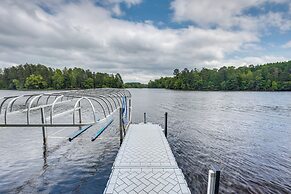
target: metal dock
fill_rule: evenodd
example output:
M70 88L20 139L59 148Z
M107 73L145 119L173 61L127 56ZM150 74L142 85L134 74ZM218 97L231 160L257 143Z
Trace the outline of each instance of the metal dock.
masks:
M173 193L191 193L181 170L178 166L171 150L162 128L158 125L147 123L142 123L140 124L131 124L129 127L126 135L120 149L113 165L111 174L106 187L104 193L108 194L119 193Z

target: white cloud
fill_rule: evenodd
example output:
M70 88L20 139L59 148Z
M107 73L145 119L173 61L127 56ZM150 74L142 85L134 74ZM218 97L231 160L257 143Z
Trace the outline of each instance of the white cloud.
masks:
M262 9L261 7L266 3L271 3L280 4L290 2L287 0L245 0L241 1L227 0L218 0L220 1L206 0L201 1L199 0L175 0L171 3L171 7L174 12L174 20L180 22L187 21L191 21L198 25L202 27L207 27L216 26L221 27L227 29L235 28L239 28L243 30L253 31L257 31L261 29L261 28L265 28L269 25L280 28L280 29L285 31L291 29L291 24L290 20L286 19L282 13L277 13L270 12L262 15L256 16L252 16L245 13L249 8L253 8Z
M173 69L186 67L190 68L206 66L207 67L220 66L228 63L227 56L255 46L260 40L257 33L244 30L240 31L233 31L222 28L211 29L191 26L179 29L161 29L156 27L150 22L131 22L114 18L110 9L94 5L92 1L86 1L66 3L61 0L56 0L48 2L32 0L24 2L19 0L10 1L0 1L0 60L2 65L6 65L25 63L40 63L50 65L54 67L68 67L77 66L97 71L112 73L120 72L125 81L141 81L146 82L161 75L171 74ZM107 0L111 4L126 3L130 6L140 3L140 0ZM38 6L41 2L51 10L46 12Z
M289 19L284 17L282 13L276 13L270 12L266 14L261 16L256 19L257 23L257 26L261 26L262 29L269 27L274 27L279 29L280 31L285 32L291 30L291 19ZM290 13L290 18L291 18L291 14Z
M116 71L131 72L137 72L143 69L151 71L155 68L160 71L167 69L169 64L177 64L184 65L211 59L222 59L227 52L231 52L239 49L245 43L257 41L257 37L251 34L240 32L231 32L217 29L215 30L207 30L191 27L177 30L169 29L159 29L148 23L133 23L112 18L109 12L99 7L94 6L89 2L85 2L80 4L68 4L58 8L58 12L54 15L50 15L43 11L33 4L26 10L17 6L9 6L9 4L2 4L0 11L2 16L0 20L2 27L0 36L1 46L1 59L13 63L36 62L51 64L61 64L65 65L76 64L87 64L90 68ZM12 19L10 15L14 16Z
M252 0L239 1L225 0L216 1L208 0L201 1L199 0L174 0L171 5L171 6L174 11L174 19L177 21L185 21L189 20L194 22L201 26L218 25L218 26L231 27L235 25L239 25L240 22L244 22L240 20L245 20L248 18L241 17L243 9L250 7L256 1ZM261 0L258 0L258 4Z
M264 56L254 57L251 56L247 57L233 57L232 59L226 60L223 63L224 65L229 66L237 66L235 67L242 66L247 66L251 64L256 65L270 63L281 61L288 61L288 59L284 57L280 56L276 56L262 55Z
M283 45L283 48L291 48L291 40L289 41Z

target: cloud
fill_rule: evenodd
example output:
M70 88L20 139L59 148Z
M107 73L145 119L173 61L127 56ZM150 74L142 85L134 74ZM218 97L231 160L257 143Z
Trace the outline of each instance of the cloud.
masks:
M37 62L49 64L77 65L86 64L89 68L107 70L105 71L139 72L141 69L151 71L155 69L158 71L163 71L169 68L168 65L173 64L181 65L198 63L202 61L223 59L225 53L236 51L245 43L258 41L257 37L251 34L243 32L232 32L219 29L202 29L191 27L180 29L159 29L148 23L135 23L112 18L110 13L105 9L94 6L90 1L79 3L70 3L57 8L56 13L53 15L47 13L34 4L24 9L19 6L12 6L7 3L2 5L0 9L1 16L0 22L3 27L0 32L1 50L1 57L2 61L8 61L12 63Z
M241 17L242 11L254 3L250 0L242 1L222 0L218 1L206 0L202 1L196 0L175 0L171 3L171 7L174 11L174 20L179 22L184 21L192 21L201 26L205 26L214 25L226 27L231 27L235 25L240 25L239 22L245 22L242 20L247 20L247 17Z
M2 66L27 63L40 63L61 68L65 66L70 67L77 66L97 71L112 73L120 73L126 81L139 81L146 82L150 79L156 78L162 75L170 75L175 68L186 68L217 67L230 62L229 56L245 51L250 52L249 48L254 48L261 42L259 34L245 30L232 30L221 27L213 28L202 28L198 26L191 26L176 29L155 27L152 22L133 22L117 19L111 9L106 6L96 5L96 1L75 1L55 0L51 1L37 0L24 1L16 0L11 1L5 0L0 2L0 59ZM117 4L124 3L129 6L137 5L141 0L107 0L108 4ZM239 64L239 58L235 61Z
M284 16L282 13L278 13L270 12L261 16L256 19L257 25L261 27L261 29L265 29L270 27L274 27L278 29L282 32L285 32L291 30L291 12L288 18L288 16Z
M283 45L283 48L291 48L291 41L289 41Z
M287 58L280 56L266 55L262 55L264 56L255 57L251 56L245 57L234 57L231 59L224 60L223 63L226 66L247 66L251 64L256 65L258 65L263 64L276 62L281 61L288 61L288 58ZM214 66L216 65L214 62Z
M220 27L225 29L229 29L238 28L244 30L253 31L257 31L268 26L274 26L279 28L282 30L291 30L291 24L290 19L286 19L284 14L280 12L281 13L269 11L266 13L261 14L257 16L253 16L246 12L252 8L258 9L258 11L262 11L264 5L269 4L286 4L289 0L245 0L241 1L225 0L214 1L212 0L175 0L171 3L171 7L174 12L173 19L178 22L189 21L193 22L199 26L204 27ZM289 14L288 18L291 16Z

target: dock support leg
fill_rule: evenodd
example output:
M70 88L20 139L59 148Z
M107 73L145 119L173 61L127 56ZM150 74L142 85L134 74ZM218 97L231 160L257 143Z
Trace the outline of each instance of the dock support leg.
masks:
M44 162L43 165L43 169L45 170L47 166L47 144L46 131L46 127L44 126L42 126L43 143L43 158ZM40 109L41 113L41 120L42 124L45 124L45 121L44 108L42 108Z
M123 138L123 131L122 116L122 108L119 108L119 123L120 137L120 146L122 144Z
M165 136L167 139L167 132L168 134L167 129L168 115L168 114L169 113L165 112L165 129L164 134L165 132Z
M146 113L144 113L144 123L145 125L147 121L146 120Z
M129 113L128 117L128 121L131 122L131 99L129 99L129 108L128 115Z
M209 170L208 181L207 194L218 194L219 188L220 172L220 170L215 169L211 170L213 169Z
M42 126L43 141L43 145L46 145L46 130L45 126ZM42 124L45 124L44 110L45 109L41 108L41 120Z
M81 110L81 103L79 100L78 104L79 108L78 112L79 114L79 122L81 125L82 121ZM79 130L81 130L81 126L79 126Z

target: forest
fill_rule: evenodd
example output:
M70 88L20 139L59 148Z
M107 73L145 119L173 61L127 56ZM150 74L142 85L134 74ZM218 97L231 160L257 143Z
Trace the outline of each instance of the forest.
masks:
M119 73L115 74L110 74L90 71L75 67L71 68L56 69L39 64L27 64L8 67L0 70L0 89L79 89L100 88L104 87L113 88L161 88L183 90L220 91L218 90L241 91L291 91L291 61L281 62L260 65L253 65L238 67L233 66L210 69L204 68L200 70L196 69L189 70L186 68L182 70L175 69L172 77L162 77L159 79L149 81L148 85L135 82L123 83L122 77Z
M186 68L181 71L179 69L175 69L173 73L174 77L163 77L149 82L148 85L149 88L162 88L182 90L203 90L208 91L212 90L216 91L218 90L241 91L291 91L291 60L286 62L280 62L254 66L255 65L244 66L236 68L232 66L226 67L225 66L218 69L210 69L204 68L200 70L195 69L189 70Z
M123 88L123 81L121 77L118 73L116 75L104 73L97 72L93 72L89 70L85 70L81 68L71 68L55 69L39 64L27 64L23 65L19 65L6 68L0 70L0 89L80 89L99 88L103 87L118 88Z
M124 87L127 88L147 88L147 85L145 84L143 84L139 82L126 82L128 83L124 83Z

